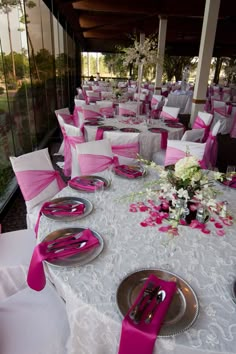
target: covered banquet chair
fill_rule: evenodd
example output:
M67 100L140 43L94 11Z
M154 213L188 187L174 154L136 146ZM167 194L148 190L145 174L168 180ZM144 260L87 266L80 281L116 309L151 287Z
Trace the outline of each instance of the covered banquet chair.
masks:
M0 276L1 280L0 299L0 342L1 354L40 354L44 353L57 354L65 354L70 332L69 324L64 301L60 298L55 289L50 283L47 283L45 288L40 292L36 292L28 287L26 280L27 273L33 251L36 241L34 232L31 230L20 230L1 234L0 239Z
M199 111L193 123L192 129L204 129L204 135L202 139L202 142L204 142L207 140L209 133L211 125L213 119L213 115L209 113L205 112L201 112Z
M105 139L100 140L92 141L76 145L76 158L72 162L73 166L72 167L72 178L82 175L89 175L104 171L117 162L117 158L114 158L112 151L110 140Z
M96 103L98 107L99 111L101 115L107 118L112 118L114 117L114 113L113 102L108 100L102 100L104 101L99 101Z
M104 139L108 139L110 141L113 154L118 157L119 164L132 164L137 162L137 156L139 152L139 133L128 132L122 133L124 132L105 131L103 135Z
M135 117L137 114L137 110L138 102L127 102L125 103L119 103L118 114L121 116L131 116Z
M68 124L74 124L74 117L71 115L68 107L60 109L56 110L55 109L55 114L58 120L58 122L61 129L61 122L66 122ZM59 155L63 155L64 157L64 140L62 140L62 142L57 154ZM58 119L59 115L62 119L61 121Z
M160 111L164 104L164 100L162 95L156 95L154 94L151 99L151 104L150 102L151 110L151 114L153 118L158 118L160 113Z
M161 118L165 121L178 121L178 116L180 109L181 108L175 107L171 107L164 105L160 114L160 118Z
M39 150L16 157L11 156L10 161L26 204L27 214L27 224L28 228L34 228L36 223L39 211L43 203L56 195L65 185L58 171L54 170L47 148Z
M166 166L173 165L179 160L183 158L188 154L197 158L201 165L202 165L203 158L206 145L206 143L198 143L186 141L167 140L167 146L164 165Z
M205 130L204 128L200 128L202 129L198 129L186 130L181 139L181 141L201 142L202 142L204 136Z

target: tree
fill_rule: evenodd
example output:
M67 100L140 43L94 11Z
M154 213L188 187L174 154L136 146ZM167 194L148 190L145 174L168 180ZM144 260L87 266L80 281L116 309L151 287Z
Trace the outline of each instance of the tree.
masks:
M172 81L173 77L175 77L175 81L181 81L182 79L182 75L183 69L187 66L191 69L189 70L196 68L197 63L194 59L194 57L184 56L171 56L167 53L165 53L163 68L163 71L166 76L167 80L168 81Z
M107 66L110 73L116 75L116 76L125 77L127 76L127 67L125 67L123 62L124 60L123 55L120 53L116 53L118 54L105 54L104 57L104 62Z
M8 31L9 37L10 51L12 58L12 71L13 77L16 81L16 77L15 64L13 51L11 33L10 21L10 17L9 15L13 8L17 7L19 3L19 0L0 0L0 9L3 13L7 15Z

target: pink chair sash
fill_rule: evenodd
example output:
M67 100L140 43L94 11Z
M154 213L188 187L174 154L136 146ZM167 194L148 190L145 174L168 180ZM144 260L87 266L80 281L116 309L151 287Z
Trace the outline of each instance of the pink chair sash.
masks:
M76 106L75 105L73 114L74 120L74 125L77 127L79 127L79 119L78 115L79 113L83 113L83 109L82 106Z
M186 157L186 152L176 148L168 147L167 146L165 161L165 166L173 165L179 160L185 157ZM201 168L206 168L205 166L204 159L198 162L200 163Z
M15 173L23 195L25 200L28 201L34 198L35 197L45 189L48 185L55 180L56 180L58 184L59 190L63 189L66 186L61 177L58 171L38 170L26 170L24 171L19 171Z
M210 129L210 125L212 124L206 125L206 124L198 115L195 120L192 128L194 129L198 129L203 128L205 129L204 134L202 141L203 143L206 142L207 139L209 135Z
M179 119L174 117L168 113L163 111L161 113L161 117L165 118L164 119L173 121L178 122L179 120Z
M132 143L119 145L112 145L112 152L115 154L126 157L131 158L136 158L139 151L139 145L137 141L136 143Z
M99 112L98 112L91 110L87 109L83 109L84 119L88 120L90 119L94 119L102 116L101 115Z
M225 106L221 106L223 107L219 107L213 108L213 112L214 111L222 115L226 116L226 110Z
M71 174L72 159L71 146L74 148L75 148L76 144L84 143L85 141L84 137L82 136L69 136L65 134L64 137L64 172L65 176L70 176Z
M61 115L60 113L60 115L63 119L66 124L70 124L74 125L74 115L62 113Z
M151 106L154 110L155 108L155 106L158 105L159 101L154 97L152 97L151 102Z
M89 175L94 173L103 171L109 167L111 165L116 165L119 163L117 157L111 157L103 155L85 154L81 154L79 157L79 163L81 174L85 175Z
M231 105L233 104L229 104L228 106L227 113L229 115L231 115L233 106Z
M120 107L119 110L119 115L136 116L136 113L134 111L124 108Z
M212 168L213 167L216 165L217 157L218 145L217 140L215 135L214 137L210 131L207 141L203 158L203 165L205 165L201 168L209 168L211 163Z

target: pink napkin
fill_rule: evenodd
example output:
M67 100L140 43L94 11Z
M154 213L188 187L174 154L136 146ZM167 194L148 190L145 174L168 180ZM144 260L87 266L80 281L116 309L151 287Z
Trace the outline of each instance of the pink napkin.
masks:
M119 165L114 167L114 170L117 174L122 175L128 178L136 178L142 176L143 174L142 172L134 169L127 165Z
M45 215L64 216L71 216L80 215L84 213L85 206L83 203L76 205L70 203L66 204L57 204L52 202L54 201L49 201L51 202L45 202L42 206L39 212L37 221L34 229L37 237L38 230L40 219L43 213Z
M100 188L104 185L104 182L102 181L90 180L85 178L75 177L68 182L69 186L76 188L90 191L94 191Z
M50 202L48 202L44 203L41 209L41 214L42 212L45 216L46 215L63 216L80 215L84 213L85 206L82 202L81 204L65 203L63 204L55 203L52 201Z
M173 296L176 290L176 283L162 280L155 276L156 275L151 274L145 283L140 293L135 302L126 315L122 323L122 327L119 350L118 354L128 354L132 353L139 354L152 354L156 339L159 332L162 324L164 320L165 315L171 302ZM165 290L166 296L162 302L160 302L155 311L151 323L145 323L145 320L148 314L152 310L156 303L156 296L152 299L150 304L147 305L143 312L140 323L135 324L129 315L135 307L139 302L142 297L145 290L150 283L153 283L154 287L161 286L160 290Z
M161 149L166 149L167 147L168 131L166 129L160 128L151 128L150 131L154 133L161 133Z
M39 291L43 289L46 283L46 279L44 271L43 262L45 260L51 261L56 259L69 257L76 254L90 250L90 249L99 245L99 240L92 234L91 230L87 229L82 232L82 233L71 235L67 237L58 239L51 241L41 243L36 246L33 252L28 272L27 281L28 285L34 290ZM79 249L80 243L81 247ZM87 242L84 244L82 243Z

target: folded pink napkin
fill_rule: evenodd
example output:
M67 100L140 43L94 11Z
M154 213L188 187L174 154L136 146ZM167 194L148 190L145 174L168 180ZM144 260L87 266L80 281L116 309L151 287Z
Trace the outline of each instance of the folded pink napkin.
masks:
M80 215L84 213L85 205L82 203L78 204L68 203L61 204L52 202L46 202L41 209L41 213L45 214L43 215L63 216Z
M122 175L128 178L135 178L139 177L143 175L142 171L137 171L139 170L134 169L127 165L119 165L114 167L114 170L118 175Z
M76 188L90 191L94 191L104 186L104 182L102 181L90 180L85 178L75 177L69 181L68 184L70 186Z
M140 293L135 302L126 315L122 323L122 328L120 340L119 350L118 354L128 354L132 353L139 354L152 354L156 339L173 296L176 290L176 283L162 280L152 274L151 274L145 283ZM142 305L143 312L140 321L136 324L130 315L143 296L145 289L152 284L154 291L159 287L159 291L164 290L165 294L164 300L156 306L157 300L157 296L148 296L144 298L144 305ZM152 319L150 323L145 322L147 316L154 310ZM151 302L147 301L151 298Z
M42 214L46 215L63 216L71 216L80 215L84 213L85 206L83 203L75 205L70 203L60 204L53 203L53 201L49 201L51 202L45 202L42 206L39 212L37 221L34 229L37 237L39 224Z
M61 258L65 258L88 250L99 245L99 241L88 228L82 232L78 234L71 235L67 237L58 239L51 241L46 241L39 244L34 249L29 268L27 278L27 282L30 287L35 290L39 291L43 289L46 283L46 279L44 271L43 262L45 260L50 261L55 260Z

